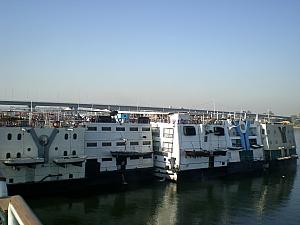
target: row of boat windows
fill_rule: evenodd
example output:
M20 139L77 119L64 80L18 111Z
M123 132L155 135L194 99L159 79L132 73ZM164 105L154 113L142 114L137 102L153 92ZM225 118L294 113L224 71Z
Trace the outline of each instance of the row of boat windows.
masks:
M98 143L96 142L87 142L87 147L97 147L98 145ZM102 147L105 147L112 146L112 142L102 142ZM134 141L129 143L131 147L132 146L136 146L140 144L139 143L138 141ZM126 142L116 142L116 146L125 146L126 144ZM143 140L142 145L151 145L151 141L144 141Z
M140 158L145 159L151 159L152 157L152 155L146 155L141 157L139 156L133 156L127 157L131 160L142 159ZM102 158L102 162L112 161L114 159L110 158Z
M7 140L12 140L12 135L13 134L9 133L7 135ZM22 138L22 134L20 133L18 134L17 135L17 140L21 140ZM65 140L68 140L69 139L69 135L67 132L64 136ZM76 140L77 139L77 135L75 132L73 135L73 139Z
M12 158L11 155L11 153L6 153L6 159L8 159ZM16 154L16 158L21 158L21 153L19 152ZM74 149L71 154L71 155L75 156L76 155L76 151ZM68 151L64 151L63 154L64 156L68 156ZM28 151L30 151L30 148L28 148Z
M186 136L195 136L196 134L196 128L193 126L184 126L183 129L183 134ZM209 131L206 131L206 134L213 133L218 136L224 136L225 134L224 128L222 127L214 127L213 130ZM174 129L172 128L164 128L163 131L163 137L168 138L173 138L174 134ZM155 137L159 137L160 133L160 132L159 128L153 128L153 136Z
M104 131L112 131L112 127L101 127L101 130ZM98 129L98 127L87 127L87 130L90 131L97 131ZM124 131L126 130L125 127L116 127L115 131ZM130 126L129 131L139 131L139 128L137 127L131 127ZM150 127L142 127L142 131L150 131Z

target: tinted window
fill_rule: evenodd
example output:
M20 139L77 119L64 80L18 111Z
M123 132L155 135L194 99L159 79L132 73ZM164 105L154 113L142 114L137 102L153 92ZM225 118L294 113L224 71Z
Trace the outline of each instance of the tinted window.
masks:
M218 136L224 136L224 128L222 127L214 127L214 134Z
M130 131L138 131L138 127L130 127Z
M183 129L184 135L187 136L195 136L196 134L196 130L194 126L184 126Z
M150 131L150 127L142 127L142 131Z
M116 127L116 131L125 131L125 127Z
M97 142L88 142L87 145L87 147L97 147Z
M111 131L111 127L102 127L102 131Z
M134 160L139 159L139 156L130 156L130 160Z
M112 158L102 158L102 161L112 161Z
M110 142L102 142L102 146L111 146L113 144Z
M116 145L119 146L125 146L125 142L117 142Z
M87 130L90 131L97 131L97 127L88 127Z
M151 141L143 141L143 145L151 145Z
M136 142L130 142L130 145L138 145L140 143Z
M257 140L255 139L249 139L250 146L251 145L257 145Z

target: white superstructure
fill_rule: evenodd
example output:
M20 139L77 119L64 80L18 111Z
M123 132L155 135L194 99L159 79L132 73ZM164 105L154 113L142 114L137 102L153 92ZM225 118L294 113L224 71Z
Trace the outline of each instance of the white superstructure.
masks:
M41 128L25 127L0 127L0 169L2 173L6 178L8 184L14 184L35 182L64 180L84 178L85 174L84 165L85 160L84 149L84 128L53 128L45 127Z
M85 133L84 144L85 153L88 157L87 160L97 160L100 166L100 173L103 172L120 170L121 166L127 170L135 169L152 168L153 166L152 134L150 125L148 121L122 122L123 121L117 122L108 117L107 117L106 121L92 122L85 124L86 129Z
M173 180L177 180L178 173L191 172L196 173L196 177L204 171L206 172L214 170L218 168L224 168L225 174L227 166L233 172L240 169L242 171L246 169L240 166L244 163L249 168L249 164L258 162L262 165L264 159L262 142L260 134L260 126L258 121L225 119L205 118L200 115L195 115L188 113L177 113L169 116L167 120L152 123L154 154L155 152L154 162L157 176L163 177Z
M201 121L195 119L187 113L177 113L169 116L169 121L157 122L152 123L153 137L153 141L155 156L154 161L156 169L156 175L177 181L177 172L221 167L226 167L227 165L226 149L228 145L227 142L229 138L225 128L225 123L211 124L205 124Z

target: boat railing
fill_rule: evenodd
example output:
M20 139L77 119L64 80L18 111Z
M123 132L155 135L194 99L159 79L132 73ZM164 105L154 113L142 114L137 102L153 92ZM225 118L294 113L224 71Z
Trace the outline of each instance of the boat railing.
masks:
M14 225L18 225L16 224L23 225L40 225L42 224L22 197L18 195L15 196L0 198L0 208L2 212L5 216L0 217L2 221L0 221L1 224Z

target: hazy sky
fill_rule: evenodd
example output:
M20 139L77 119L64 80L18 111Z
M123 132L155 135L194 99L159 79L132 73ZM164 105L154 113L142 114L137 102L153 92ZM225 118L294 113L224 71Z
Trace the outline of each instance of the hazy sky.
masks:
M28 1L0 0L0 76L1 80L0 99L59 101L88 103L119 104L184 107L212 109L214 101L218 110L250 110L254 112L265 112L269 109L278 114L288 115L300 112L300 0L185 0L177 1L157 0L83 1L70 0Z

